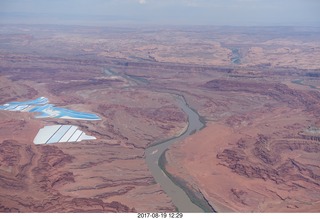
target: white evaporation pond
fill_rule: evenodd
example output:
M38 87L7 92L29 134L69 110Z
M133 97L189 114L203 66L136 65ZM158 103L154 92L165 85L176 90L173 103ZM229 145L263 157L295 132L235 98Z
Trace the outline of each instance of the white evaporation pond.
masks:
M84 133L80 136L79 141L86 140L94 140L97 138L93 136L89 136Z
M52 126L45 126L44 128L40 129L36 137L35 136L34 143L37 144L46 144L46 143L57 131L61 126L62 125L54 125Z
M79 138L82 133L82 131L78 130L76 130L76 131L73 135L69 140L68 142L76 142Z
M34 140L34 144L50 144L54 143L73 142L79 142L83 140L92 140L96 139L95 137L86 135L84 132L78 129L78 126L66 125L53 125L51 126L45 126L44 128L40 129Z
M65 134L61 139L59 142L68 142L68 141L73 135L77 129L79 127L75 126L71 126L71 127Z

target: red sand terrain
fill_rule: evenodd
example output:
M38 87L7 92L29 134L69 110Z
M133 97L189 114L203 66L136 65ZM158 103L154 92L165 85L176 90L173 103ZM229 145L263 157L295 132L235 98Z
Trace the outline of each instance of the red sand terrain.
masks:
M203 130L176 144L166 154L166 170L175 178L183 182L181 186L202 194L207 202L218 212L317 212L320 208L320 155L319 129L320 103L319 80L320 76L318 30L287 28L222 28L208 27L189 29L179 28L151 29L118 28L3 25L0 30L0 105L12 101L24 101L44 96L57 106L96 114L101 117L102 121L86 121L50 119L36 119L29 113L0 111L0 212L135 212L176 211L170 198L155 181L145 162L145 148L156 142L175 136L183 131L187 123L187 116L179 107L173 94L183 95L190 106L198 112L207 125ZM34 146L33 139L41 127L53 124L69 124L79 126L82 131L98 138L92 141Z
M231 116L224 120L208 123L206 128L172 147L166 155L167 163L166 168L173 176L185 181L187 185L195 191L200 190L212 207L219 212L318 212L320 208L320 191L319 187L320 167L320 132L313 134L308 131L308 126L312 125L316 130L320 130L318 119L320 106L317 100L319 93L307 93L295 91L282 86L264 84L250 83L246 82L244 86L237 82L220 80L207 82L205 86L210 89L222 91L243 91L242 95L234 92L234 96L247 95L252 92L267 95L279 101L276 107L268 105L244 114Z

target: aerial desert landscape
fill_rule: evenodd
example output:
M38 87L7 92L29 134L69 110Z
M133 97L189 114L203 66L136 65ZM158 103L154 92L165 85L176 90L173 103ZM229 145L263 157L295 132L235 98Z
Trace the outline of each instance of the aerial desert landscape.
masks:
M320 28L314 27L172 27L102 27L66 25L17 25L0 25L0 212L243 212L320 212Z

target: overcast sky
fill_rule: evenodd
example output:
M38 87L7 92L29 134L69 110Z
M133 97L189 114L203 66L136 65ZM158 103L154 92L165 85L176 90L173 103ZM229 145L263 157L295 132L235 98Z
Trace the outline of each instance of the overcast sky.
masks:
M140 24L205 25L221 25L246 26L273 25L308 26L320 26L320 0L0 0L0 18L1 23L12 20L16 22L27 23L32 21L34 23L56 23L101 24L105 23ZM13 12L16 18L12 16Z

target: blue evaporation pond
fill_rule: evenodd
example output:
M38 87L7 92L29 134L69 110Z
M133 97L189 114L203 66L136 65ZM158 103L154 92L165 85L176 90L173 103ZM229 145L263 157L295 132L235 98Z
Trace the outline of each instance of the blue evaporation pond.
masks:
M40 105L44 105L48 103L49 102L47 98L43 97L41 97L34 100L27 101L21 102L10 102L1 106L0 105L0 110L6 110L11 111L17 108L21 108L23 106L25 109L27 106Z
M49 103L48 99L44 97L39 97L41 98L38 98L34 100L27 101L21 102L11 102L7 104L11 105L43 105Z
M97 115L89 113L80 112L67 109L57 107L53 107L52 110L57 111L61 114L55 118L69 117L75 119L93 120L100 120L100 116L99 118Z
M31 112L43 112L43 111L51 108L54 106L51 104L47 104L42 106L37 106L33 108L30 110L28 111Z
M48 99L44 97L41 97L34 100L27 101L21 102L11 102L0 106L0 110L17 111L21 111L26 108L28 112L34 112L39 114L34 117L39 118L56 118L71 119L92 120L101 120L100 117L94 114L75 111L67 109L56 107L52 104L47 104L49 103Z

